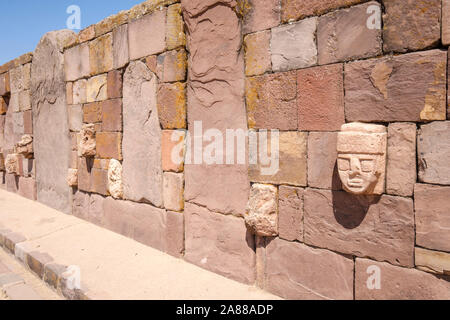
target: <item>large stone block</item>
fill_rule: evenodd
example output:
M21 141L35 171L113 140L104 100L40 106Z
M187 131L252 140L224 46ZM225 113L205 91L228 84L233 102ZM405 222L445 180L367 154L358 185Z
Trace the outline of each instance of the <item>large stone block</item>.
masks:
M104 210L103 205L106 198L100 195L95 194L91 194L79 191L77 191L73 197L73 215L81 219L88 221L97 225L103 226L104 222Z
M323 0L319 1L315 0L281 0L282 16L282 22L288 22L294 20L298 20L310 16L318 16L338 8L345 7L360 3L365 0Z
M159 85L158 89L157 100L158 100L157 105L160 122L163 129L181 129L186 128L186 103L185 84L178 82L176 83L164 83Z
M107 95L108 99L121 98L122 96L123 81L122 80L122 72L119 70L113 70L108 73L107 78Z
M164 178L163 185L164 207L168 210L176 211L179 212L183 210L184 206L184 175L181 173L164 172Z
M417 180L416 159L416 134L417 128L415 123L391 123L388 128L388 146L386 176L386 189L388 194L403 196L412 196L415 184Z
M250 195L245 217L245 221L247 226L255 235L263 237L273 237L278 235L278 192L277 187L271 185L253 184L253 185L250 191Z
M185 81L187 72L187 55L186 50L182 49L180 50L175 50L169 51L163 54L158 56L156 69L162 70L161 81L166 82Z
M421 126L418 135L418 153L419 179L421 182L445 185L450 185L450 121L444 122L435 122Z
M123 170L124 198L136 201L148 201L157 206L161 206L163 202L162 189L163 179L162 175L161 154L161 131L157 108L157 81L156 77L147 67L143 62L132 62L128 67L124 75L123 106L123 123L124 127L123 136Z
M296 72L287 72L285 73L278 73L248 78L246 82L246 94L248 118L248 124L249 128L262 129L297 130L297 104L296 99L297 95Z
M166 228L166 252L169 254L178 258L181 258L184 252L184 214L177 212L167 211Z
M81 106L82 105L73 105L68 107L69 127L70 131L77 132L78 132L82 129L83 119L83 110Z
M36 166L37 200L57 210L67 213L71 213L70 190L66 180L70 159L71 139L70 139L65 89L65 74L68 80L73 80L84 75L84 59L77 48L69 54L62 55L62 46L66 40L75 37L73 31L63 30L65 31L50 32L43 36L36 49L33 56L31 86L33 115L34 153ZM63 67L66 62L66 69Z
M164 171L181 172L184 170L185 139L186 135L185 131L177 130L162 130L162 168Z
M167 49L170 50L175 49L181 46L185 46L186 42L186 36L184 30L184 22L182 16L181 4L175 4L168 7L167 10L166 38L167 45Z
M413 255L414 251L414 218L413 203L411 199L388 196L357 196L339 191L334 191L307 189L305 196L304 221L305 243L319 247L362 257L368 257L398 265L414 267Z
M107 99L107 74L103 74L90 78L87 82L86 90L87 96L87 102L91 102L102 101Z
M103 159L113 159L122 160L122 134L119 132L97 132L96 135L96 155Z
M318 20L316 16L312 18L309 18L296 23L277 27L272 29L271 44L272 66L273 71L284 71L308 67L317 64L317 58L316 33Z
M344 93L343 64L333 65L316 67L298 71L297 78L298 125L299 130L312 131L336 131L340 129L341 125L345 123L344 104Z
M278 26L280 23L280 4L279 0L240 0L239 4L239 8L243 16L243 33L246 34L264 30L274 27Z
M353 62L345 65L345 112L347 121L382 122L409 121L446 120L446 68L447 60L445 51L437 50L432 50L396 56Z
M328 64L336 62L358 59L376 56L382 53L381 29L373 28L368 28L368 21L370 18L368 11L369 7L375 6L379 9L375 13L381 21L381 5L374 1L349 8L336 11L319 18L318 32L317 39L318 37L319 64Z
M92 157L96 155L96 135L95 128L94 124L87 124L83 125L81 130L78 136L79 137L78 146L78 150L79 156L88 157Z
M450 252L450 234L448 230L450 227L450 211L447 209L450 208L450 187L437 186L422 184L416 184L414 191L416 222L416 239L417 245L431 249Z
M167 9L159 10L132 22L128 25L128 30L129 50L130 60L135 60L146 56L163 52L166 48L166 15Z
M87 90L86 92L87 86L87 80L83 79L82 79L73 83L73 98L72 100L73 104L82 104L87 102Z
M122 132L122 99L112 99L102 102L102 130L108 132Z
M124 67L129 61L129 55L128 32L128 24L123 24L125 25L120 26L113 31L113 65L114 69L118 69Z
M107 72L113 69L113 38L111 33L110 33L97 38L89 43L90 59L90 74L95 75Z
M448 46L446 45L450 45L450 0L443 0L442 3L442 44Z
M245 54L246 72L246 76L251 76L260 75L272 70L271 69L271 55L270 44L271 32L268 30L256 33L248 35L244 38Z
M76 46L66 50L64 54L65 74L66 81L74 81L81 78L88 76L90 73L90 67L89 46L88 42L83 44Z
M422 270L440 275L450 275L450 253L447 253L438 251L434 251L416 247L415 250L415 264L417 268Z
M428 48L439 44L441 33L441 0L429 0L418 2L414 0L387 0L383 1L385 14L383 16L383 46L385 52L401 52L414 51Z
M354 264L352 259L343 256L326 250L312 248L305 245L293 242L288 242L278 238L269 242L266 247L266 289L271 292L287 299L312 300L329 300L333 299L342 300L349 300L353 299L353 280Z
M204 208L186 202L185 213L185 258L187 261L214 272L235 280L249 284L253 284L255 280L255 250L254 238L247 230L243 219L232 216L227 216L212 212Z
M431 274L413 269L408 269L390 265L391 264L357 258L355 268L355 299L360 300L446 300L450 299L450 282L443 279L440 279ZM377 283L372 278L372 277L380 276L380 289L368 289Z
M29 178L21 177L19 178L18 189L18 194L22 196L31 200L35 200L37 199L36 188L36 180L33 178Z
M280 186L279 188L278 205L279 217L278 221L280 238L291 241L297 240L303 243L303 234L304 228L303 224L304 194L304 189L295 187L285 186Z

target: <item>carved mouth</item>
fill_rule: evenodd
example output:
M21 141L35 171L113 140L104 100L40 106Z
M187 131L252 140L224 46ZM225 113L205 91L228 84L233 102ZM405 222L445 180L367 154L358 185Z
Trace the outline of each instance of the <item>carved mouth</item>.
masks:
M353 180L348 180L348 183L349 187L356 188L361 188L363 183L363 180L359 179L351 179Z

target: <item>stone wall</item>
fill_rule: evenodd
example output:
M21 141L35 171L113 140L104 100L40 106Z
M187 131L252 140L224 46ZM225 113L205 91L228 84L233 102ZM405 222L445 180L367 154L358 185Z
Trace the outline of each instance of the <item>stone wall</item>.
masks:
M358 0L150 0L81 31L78 35L65 31L46 34L35 51L0 67L0 134L2 185L8 189L109 229L227 277L259 286L286 299L450 299L450 92L449 87L450 1ZM337 173L337 139L341 125L351 122L381 123L388 131L386 181L382 195L353 195L344 191ZM279 129L279 171L272 175L261 175L261 166L248 162L236 164L173 163L172 155L181 141L186 150L196 135L196 123L201 121L203 132L211 128L224 135L230 129L256 133ZM370 270L380 271L381 288L369 289ZM33 137L34 153L28 140ZM204 149L210 143L200 140Z

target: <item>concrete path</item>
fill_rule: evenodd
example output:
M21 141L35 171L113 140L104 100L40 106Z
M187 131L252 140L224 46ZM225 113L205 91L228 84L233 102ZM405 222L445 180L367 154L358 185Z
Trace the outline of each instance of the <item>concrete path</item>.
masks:
M15 194L0 190L0 245L12 253L40 277L68 298L109 299L180 299L184 300L207 299L241 300L252 299L280 299L255 287L242 284L205 270L181 260L177 259L132 240L96 226L72 216L66 215L43 205L21 197ZM81 279L81 290L77 290L77 279Z

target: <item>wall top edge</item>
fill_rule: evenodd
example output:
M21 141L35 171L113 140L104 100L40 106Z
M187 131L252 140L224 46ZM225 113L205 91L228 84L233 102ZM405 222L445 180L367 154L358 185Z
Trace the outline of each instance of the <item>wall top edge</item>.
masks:
M1 66L0 67L0 74L5 73L12 69L21 65L27 64L27 63L31 62L33 57L33 53L31 52L24 54L17 58L6 63Z

